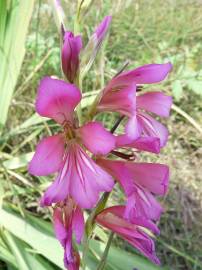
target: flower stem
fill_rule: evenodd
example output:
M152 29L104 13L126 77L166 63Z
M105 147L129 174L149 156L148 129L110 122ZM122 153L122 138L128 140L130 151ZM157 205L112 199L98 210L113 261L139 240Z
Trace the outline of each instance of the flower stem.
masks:
M94 227L94 222L96 215L97 215L104 209L110 194L110 192L105 192L102 196L98 203L96 207L91 213L88 218L86 222L86 226L85 231L86 231L84 240L83 244L83 248L82 261L83 270L85 270L86 265L86 261L89 247L89 241L91 237Z
M111 129L110 132L113 134L118 127L121 122L124 118L126 116L120 116L122 117L118 118L114 125Z
M114 234L115 233L111 232L108 239L107 244L104 251L101 259L98 265L97 270L103 270L105 266L107 258L111 244L113 239Z
M82 261L83 270L85 270L86 266L86 261L89 248L89 241L91 237L95 224L95 219L98 214L104 209L111 193L112 192L104 192L97 205L91 213L88 218L86 222L85 231L85 236L83 244L83 248ZM111 233L105 250L103 256L103 257L106 261L107 256L111 243L113 237L113 233ZM124 118L124 116L120 116L122 117L118 118L111 130L110 132L113 133L115 132L121 122ZM102 269L104 268L99 268Z

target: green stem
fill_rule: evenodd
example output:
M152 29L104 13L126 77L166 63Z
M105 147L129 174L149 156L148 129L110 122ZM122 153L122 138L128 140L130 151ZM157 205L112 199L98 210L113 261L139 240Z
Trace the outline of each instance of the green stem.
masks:
M108 239L107 244L104 251L101 259L98 265L97 270L103 270L105 266L107 258L111 244L113 239L114 234L115 233L111 232Z
M83 1L81 1L80 6L78 3L76 16L74 22L74 35L76 35L80 33L80 13L81 7L83 3ZM82 115L82 109L81 102L80 102L77 108L77 113L79 121L79 123L81 126L83 122ZM76 79L74 83L77 85L81 92L82 94L82 80L81 76L80 71L79 71Z
M91 237L95 225L94 221L96 216L104 209L110 194L110 192L105 192L102 196L98 203L96 207L91 213L88 218L86 222L86 226L85 231L86 231L84 240L83 247L82 262L83 270L85 270L86 266L86 262L89 246L89 241Z
M77 113L79 121L80 127L83 123L82 110L81 102L80 102L77 107ZM80 77L80 74L78 74L76 79L75 81L75 85L77 85L81 92L82 94L82 81Z
M82 261L82 266L83 270L85 270L86 266L86 262L89 246L89 236L88 238L87 233L84 238L83 245Z

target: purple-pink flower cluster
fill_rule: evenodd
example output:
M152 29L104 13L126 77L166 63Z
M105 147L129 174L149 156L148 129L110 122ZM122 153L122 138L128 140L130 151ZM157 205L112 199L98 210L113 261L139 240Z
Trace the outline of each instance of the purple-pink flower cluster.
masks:
M160 217L163 210L156 197L165 195L168 187L169 175L169 170L166 165L155 163L138 162L137 156L141 151L145 151L158 154L166 144L168 137L168 132L165 126L155 119L155 115L168 118L172 102L172 98L159 91L143 93L139 90L145 84L153 84L163 81L173 67L170 63L162 64L150 64L131 70L122 72L110 80L106 86L98 95L94 104L92 120L80 125L78 120L76 108L82 100L82 95L77 83L80 70L81 52L85 51L82 46L82 39L80 35L76 36L71 32L64 32L61 56L62 68L67 81L46 77L41 80L38 90L36 102L36 110L39 115L52 119L61 126L61 132L40 140L29 166L29 172L34 175L43 176L56 173L56 179L45 192L41 200L41 206L54 206L53 219L56 237L64 248L64 264L70 270L79 269L80 261L79 253L73 246L72 237L74 233L77 244L81 243L84 232L85 223L83 215L83 209L91 209L95 208L102 192L111 192L115 184L118 184L125 194L125 204L110 207L103 210L95 217L95 221L104 227L116 233L128 242L153 262L159 265L159 260L155 253L154 242L149 231L156 235L160 233L155 223ZM101 112L116 112L126 121L124 133L112 133L106 129L102 123L94 120L95 116ZM105 37L111 21L111 16L106 16L90 39L92 43L92 56L96 54Z

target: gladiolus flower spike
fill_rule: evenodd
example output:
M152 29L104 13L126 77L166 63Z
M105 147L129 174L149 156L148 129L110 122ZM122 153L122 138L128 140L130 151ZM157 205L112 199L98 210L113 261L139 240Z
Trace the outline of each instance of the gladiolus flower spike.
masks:
M43 78L39 84L36 102L36 111L40 116L52 119L61 126L61 131L56 134L42 139L36 147L36 151L29 165L29 173L36 176L44 176L55 173L56 177L54 181L45 192L40 203L42 207L53 206L53 223L56 236L64 250L64 266L70 270L78 270L81 264L80 255L73 241L73 235L77 244L81 244L85 230L85 221L83 215L84 208L91 210L94 216L92 222L95 222L117 234L157 265L160 262L155 253L155 248L153 234L160 234L155 222L159 219L163 209L156 197L165 195L168 188L169 176L169 169L165 164L138 162L137 155L144 151L158 154L165 145L168 137L168 130L154 118L153 114L168 118L172 102L172 98L159 91L148 92L141 94L143 84L157 83L165 79L172 67L171 63L146 65L129 71L123 71L109 81L105 88L101 91L92 106L94 115L84 118L83 124L79 123L77 115L77 106L81 103L82 95L78 84L80 73L81 56L85 58L85 48L83 51L82 37L66 30L63 36L63 44L61 54L61 65L67 81L50 77ZM110 193L116 182L126 195L125 204L107 208L99 209L99 214L95 215L101 193L105 192ZM121 121L116 122L112 133L104 127L104 123L93 120L99 112L119 112L121 119L127 118L124 134L115 131ZM89 59L94 59L101 44L105 37L111 21L111 17L107 16L96 29L89 42L95 44L87 48L93 48ZM132 150L131 154L127 151Z

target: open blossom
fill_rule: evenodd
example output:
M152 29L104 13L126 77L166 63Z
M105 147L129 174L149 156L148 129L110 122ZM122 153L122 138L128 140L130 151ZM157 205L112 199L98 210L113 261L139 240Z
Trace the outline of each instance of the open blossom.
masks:
M75 236L76 241L79 245L80 244L84 233L84 220L82 212L80 208L74 203L72 199L69 198L66 202L61 204L61 206L57 206L54 210L53 217L53 221L54 229L56 237L57 238L64 249L64 265L70 270L79 270L80 261L80 257L78 251L74 250L72 242L73 233Z
M130 221L126 220L124 216L125 210L125 206L114 206L104 210L99 214L97 215L96 220L102 226L107 228L116 233L125 240L142 253L148 258L156 264L160 264L159 260L155 253L155 249L154 242L148 234L148 230L158 235L159 231L155 224L143 218L134 218Z
M158 220L162 211L162 208L153 195L165 195L168 186L169 174L169 170L167 166L162 164L152 163L142 163L113 160L105 159L101 158L97 160L97 163L109 172L121 185L127 197L125 217L131 220L132 217L143 217L147 219Z
M159 138L161 148L165 145L168 135L167 129L160 123L144 111L150 112L163 117L168 117L172 102L172 98L160 92L151 92L136 96L136 89L139 84L150 84L159 82L165 79L165 78L173 66L169 63L164 64L152 64L143 66L130 71L123 72L113 78L106 86L103 91L97 107L97 111L107 111L118 112L129 117L129 120L125 129L127 134L122 138L125 140L122 144L126 144L126 139L128 144L141 136ZM118 143L121 145L121 144L122 137Z
M90 122L81 127L77 127L74 112L75 108L81 100L81 94L78 88L72 84L67 83L61 80L53 79L49 77L45 77L41 82L39 86L36 104L36 111L42 116L51 118L63 126L64 132L43 139L38 145L34 156L29 165L29 172L34 175L46 175L57 172L57 176L55 181L46 191L41 201L42 206L49 205L60 202L71 196L80 207L85 208L92 208L96 203L99 198L99 192L104 191L111 191L114 183L113 178L90 158L85 149L96 155L105 155L111 151L115 146L115 138L111 133L105 130L101 123L97 122Z

